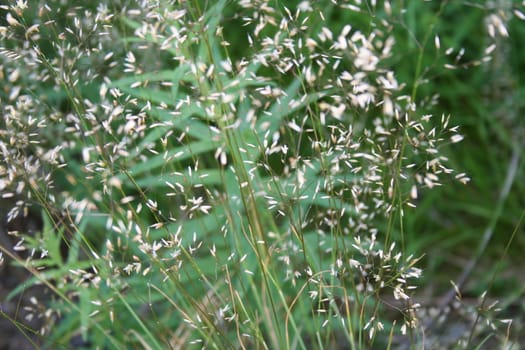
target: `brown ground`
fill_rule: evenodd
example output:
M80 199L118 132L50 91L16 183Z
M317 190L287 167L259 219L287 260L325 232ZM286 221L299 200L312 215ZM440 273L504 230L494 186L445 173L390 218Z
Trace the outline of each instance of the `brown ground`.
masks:
M7 297L11 291L29 278L30 274L23 267L14 266L13 261L3 253L5 262L0 266L0 350L31 350L37 348L40 342L37 334L43 322L36 317L29 321L25 318L31 313L30 309L35 309L30 300L33 296L40 300L43 293L43 288L34 287L28 288L21 293L8 300ZM6 212L2 205L0 208L0 246L15 254L16 252L12 249L17 242L17 238L7 233L14 230L22 232L33 232L38 229L39 224L38 220L30 218L22 219L18 219L8 225L6 221Z

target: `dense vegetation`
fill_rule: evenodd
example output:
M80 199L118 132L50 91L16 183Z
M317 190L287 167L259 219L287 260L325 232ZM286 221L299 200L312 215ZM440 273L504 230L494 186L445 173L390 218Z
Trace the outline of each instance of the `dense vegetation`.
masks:
M0 185L2 222L0 226L1 317L13 339L22 337L33 348L152 349L433 349L518 348L525 340L522 333L525 285L519 263L525 243L521 221L525 209L523 151L525 139L523 65L520 49L525 45L524 4L516 1L349 1L210 0L18 1L0 5L0 109Z

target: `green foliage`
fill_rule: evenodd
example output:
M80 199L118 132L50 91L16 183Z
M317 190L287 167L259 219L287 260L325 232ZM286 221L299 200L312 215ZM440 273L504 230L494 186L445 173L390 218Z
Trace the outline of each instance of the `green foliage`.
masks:
M468 2L308 1L131 1L67 4L57 0L44 4L13 1L2 7L0 74L7 84L0 92L4 118L0 132L0 185L4 199L15 198L6 215L8 223L39 208L44 222L37 234L9 229L8 235L18 240L13 250L1 243L0 251L33 275L10 292L10 300L22 294L28 285L44 285L51 296L35 301L34 317L45 318L37 344L45 348L70 347L80 337L87 348L352 349L495 346L516 341L486 295L480 299L473 320L468 303L455 314L445 313L452 301L422 303L422 288L437 299L452 279L458 281L456 294L490 292L510 303L520 299L523 289L508 297L495 278L501 266L524 243L518 234L524 203L519 196L523 171L520 159L525 128L519 117L523 92L519 55L522 7L505 1L474 4ZM493 261L499 265L490 275L466 279ZM462 335L451 335L444 320L466 326Z

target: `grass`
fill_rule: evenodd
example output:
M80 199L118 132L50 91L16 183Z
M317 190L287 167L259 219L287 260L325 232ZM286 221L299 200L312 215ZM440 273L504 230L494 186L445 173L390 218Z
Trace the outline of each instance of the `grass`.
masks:
M68 3L49 1L45 4L14 1L0 7L0 73L7 83L0 93L4 118L0 132L0 182L5 220L0 247L5 265L24 267L30 274L6 295L6 306L17 299L23 313L1 314L38 348L133 348L296 349L513 348L521 341L519 312L524 290L513 276L523 241L520 235L524 204L521 196L523 122L519 118L522 88L519 52L524 7L510 2L404 2L296 1L192 1ZM25 297L30 285L40 289L43 295ZM39 320L38 325L25 326L31 319Z

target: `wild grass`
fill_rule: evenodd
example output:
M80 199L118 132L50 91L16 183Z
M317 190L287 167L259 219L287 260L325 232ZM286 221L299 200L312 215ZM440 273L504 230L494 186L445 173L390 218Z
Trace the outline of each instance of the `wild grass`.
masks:
M516 347L521 341L506 307L499 311L494 297L514 305L520 302L524 289L516 284L512 294L495 292L498 275L519 245L523 200L512 194L521 190L523 124L519 119L521 83L509 68L519 66L514 39L522 30L523 4L507 2L418 2L193 0L189 1L35 2L13 1L1 6L0 76L6 82L0 94L3 119L0 125L0 187L6 208L0 248L4 266L12 264L28 270L31 276L10 291L5 303L41 288L20 314L1 313L38 348L183 349L368 349ZM498 267L483 276L475 275L489 263ZM34 329L24 325L33 319L40 320ZM481 298L473 304L465 293ZM24 221L38 223L30 231Z

